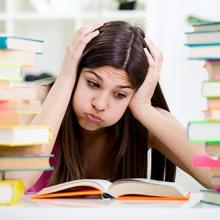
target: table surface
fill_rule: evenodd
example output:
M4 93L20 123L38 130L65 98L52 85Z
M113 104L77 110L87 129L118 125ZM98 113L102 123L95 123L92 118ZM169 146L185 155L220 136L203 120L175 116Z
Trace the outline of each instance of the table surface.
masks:
M123 219L137 219L144 218L156 220L168 219L170 220L174 219L183 220L197 219L202 220L214 219L219 219L220 213L220 206L216 206L205 204L200 202L202 195L201 193L193 193L189 201L121 201L113 200L91 199L34 199L36 200L30 199L30 195L25 195L23 200L19 203L11 206L0 206L0 220L7 219L7 220L14 219L39 219L45 219L54 218L50 220L61 219L77 219L75 218L84 219Z

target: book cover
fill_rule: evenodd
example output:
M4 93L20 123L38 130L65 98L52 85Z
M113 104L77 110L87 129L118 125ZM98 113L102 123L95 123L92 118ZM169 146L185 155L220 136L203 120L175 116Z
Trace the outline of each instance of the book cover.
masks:
M203 80L202 87L202 94L204 97L211 98L219 98L220 96L220 81L218 80L205 80L204 82Z
M200 154L196 154L198 155L194 155L192 159L192 165L195 167L201 167L216 168L220 168L220 158L216 157L212 157L207 155Z
M0 80L3 81L21 81L22 79L22 67L20 65L13 63L0 63Z
M22 125L26 125L30 124L30 123L33 118L35 114L27 113L21 113L14 111L3 111L5 112L0 111L0 125L3 126L11 126Z
M54 168L49 165L49 159L50 157L54 157L54 155L50 154L34 154L32 155L0 155L0 172L18 171L29 170L51 170Z
M210 21L208 22L200 22L192 24L192 25L194 29L194 31L210 30L219 30L220 28L220 22L218 21Z
M202 111L204 114L204 119L210 121L220 121L220 107L214 107L210 108L210 107Z
M13 111L21 113L26 113L35 114L40 113L42 106L40 101L30 100L0 100L0 113L3 112Z
M220 106L220 98L207 98L207 107L210 108L219 108Z
M190 121L187 126L187 136L189 141L192 142L210 142L214 143L220 142L220 121L211 121L203 120L200 120L196 121Z
M220 61L212 60L214 61L209 61L205 62L204 66L203 66L206 70L207 71L209 80L220 80Z
M24 186L24 182L21 180L0 180L0 205L11 205L17 202L22 199L23 195L24 195L24 191L25 187Z
M0 57L1 63L13 63L17 65L24 66L33 66L35 62L35 53L25 51L11 50L0 50Z
M43 53L43 41L41 40L34 39L30 38L13 36L0 36L0 49L17 50L22 50L37 53Z
M11 126L13 127L7 126L0 126L0 146L20 146L25 145L42 144L46 144L51 142L52 138L52 134L51 130L48 126L34 125L29 125L31 126L25 125L20 125L18 126Z
M124 179L118 180L113 183L109 181L100 179L86 179L76 180L44 188L31 198L39 199L42 198L49 198L72 197L82 197L90 195L111 199L109 198L123 199L123 196L126 196L125 199L141 199L152 199L152 197L157 197L158 200L168 199L169 200L189 200L189 193L177 184L172 182L168 182L152 180L140 178L128 179Z
M0 100L40 100L44 99L47 95L49 91L49 87L47 86L42 86L28 85L26 86L7 87L0 87Z
M206 152L209 156L220 157L220 143L206 143L205 148Z
M220 203L220 192L219 192L215 190L201 190L203 196L201 202L214 205L218 205L219 207Z
M187 32L185 33L187 38L186 43L187 46L191 46L195 45L212 44L220 43L220 30L202 30L204 31L199 31Z
M26 146L20 145L22 146L0 146L0 155L3 156L7 156L30 155L35 155L42 154L43 150L42 148L45 148L41 145L34 145Z

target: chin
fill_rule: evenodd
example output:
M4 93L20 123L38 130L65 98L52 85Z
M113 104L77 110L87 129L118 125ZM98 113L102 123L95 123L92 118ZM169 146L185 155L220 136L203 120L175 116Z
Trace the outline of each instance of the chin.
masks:
M96 131L101 129L104 128L96 125L90 125L82 123L79 123L80 127L87 131Z

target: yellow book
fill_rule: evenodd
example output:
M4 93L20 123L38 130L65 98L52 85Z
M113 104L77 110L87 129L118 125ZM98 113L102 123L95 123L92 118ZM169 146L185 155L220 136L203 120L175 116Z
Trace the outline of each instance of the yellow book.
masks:
M7 126L1 126L0 124L0 146L21 146L37 144L44 144L51 143L52 137L51 129L47 126L41 125L27 125Z
M22 198L24 194L24 189L25 189L23 180L15 179L16 180L10 179L12 180L0 180L0 205L11 205L17 202L22 199Z

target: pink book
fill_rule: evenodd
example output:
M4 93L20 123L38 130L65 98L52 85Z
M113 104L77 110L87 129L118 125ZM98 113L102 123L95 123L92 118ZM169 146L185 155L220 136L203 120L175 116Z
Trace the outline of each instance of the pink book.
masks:
M216 157L214 157L206 155L196 154L198 155L194 155L192 161L192 165L195 167L219 167L220 169L220 158Z

